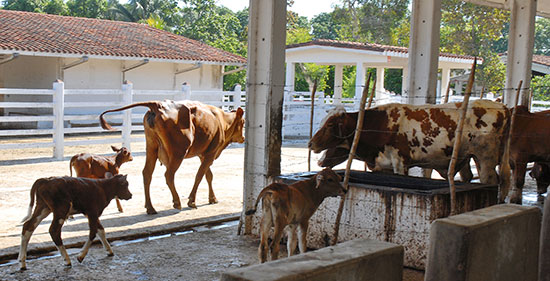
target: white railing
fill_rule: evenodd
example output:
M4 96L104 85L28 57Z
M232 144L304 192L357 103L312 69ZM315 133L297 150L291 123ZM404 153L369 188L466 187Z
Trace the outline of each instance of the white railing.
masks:
M105 110L124 106L133 102L168 99L177 100L191 99L197 100L229 110L239 107L244 107L244 94L238 84L232 92L212 91L192 91L188 85L183 85L180 91L133 90L132 84L124 84L121 90L105 89L64 89L64 82L58 81L53 84L53 89L0 89L0 119L0 137L7 138L0 143L0 149L30 148L53 147L53 156L58 159L63 159L64 146L95 144L120 143L129 148L132 141L144 141L144 138L131 138L131 132L143 130L142 121L146 108L136 108L118 113L105 115L106 120L116 124L113 128L121 130L121 137L88 140L70 141L65 141L65 136L70 134L106 132L99 126L98 114ZM29 142L21 143L16 141L10 142L14 137L25 136L38 136L41 135L52 135L52 141L46 142Z

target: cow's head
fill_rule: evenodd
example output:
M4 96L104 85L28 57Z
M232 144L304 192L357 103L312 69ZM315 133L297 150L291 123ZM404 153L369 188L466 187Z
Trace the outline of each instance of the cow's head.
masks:
M244 143L245 140L244 135L244 129L245 121L244 116L243 118L244 113L243 109L239 107L234 113L236 114L234 122L232 126L234 127L232 133L231 138L231 142Z
M115 146L111 146L112 150L117 153L116 156L116 162L120 164L127 162L129 162L133 160L133 158L129 150L125 147L121 147L120 149Z
M338 147L334 148L330 148L324 151L323 155L321 157L318 161L318 166L323 167L331 167L331 168L347 160L349 155L349 149L342 147Z
M129 184L127 180L127 175L119 175L121 174L113 176L109 180L114 183L115 189L115 195L119 198L124 200L128 200L132 198L132 194L130 192L128 188Z
M322 122L320 128L311 139L308 144L309 148L313 150L315 153L319 153L325 149L337 147L347 139L347 137L343 131L343 127L345 122L346 116L346 110L342 107L337 107L331 110Z
M331 168L326 168L319 172L315 176L316 184L316 188L319 194L321 194L325 197L343 196L348 191L344 187L341 182L341 177L334 172Z

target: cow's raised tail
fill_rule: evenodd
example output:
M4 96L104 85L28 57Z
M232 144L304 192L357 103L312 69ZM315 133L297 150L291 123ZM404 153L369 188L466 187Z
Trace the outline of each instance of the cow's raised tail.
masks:
M251 215L255 213L257 209L257 206L259 202L263 197L269 193L272 193L272 190L268 187L267 187L263 189L258 196L254 205L254 208L246 211L245 214L246 215Z
M34 206L35 196L37 188L46 180L44 179L40 179L36 181L35 182L32 187L30 193L30 203L28 208L28 212L26 216L22 219L21 223L23 223L27 221L31 218L33 206Z
M150 110L155 112L158 111L159 105L160 107L160 102L154 101L149 101L147 102L141 102L132 104L119 108L105 111L99 115L101 127L106 130L110 130L112 131L114 130L104 119L103 115L107 113L121 111L135 107L142 106L148 107Z

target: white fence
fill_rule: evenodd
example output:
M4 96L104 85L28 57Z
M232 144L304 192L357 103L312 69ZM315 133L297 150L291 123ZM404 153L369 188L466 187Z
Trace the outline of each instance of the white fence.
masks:
M64 140L66 134L91 133L106 132L98 124L98 114L105 110L120 107L135 102L151 100L161 100L168 99L177 100L190 99L197 100L229 110L238 107L244 107L244 94L241 90L240 86L236 86L234 91L229 92L215 91L191 91L189 86L183 85L181 91L167 91L133 90L132 84L124 84L121 90L75 89L64 89L64 82L55 82L52 89L0 89L0 94L5 98L0 103L0 108L3 112L0 117L0 137L10 137L52 135L52 142L11 142L4 142L0 144L0 149L53 147L55 158L62 159L64 146L107 143L121 143L129 148L131 141L144 141L144 139L131 139L131 132L143 130L142 121L146 109L140 108L125 111L118 114L110 114L105 116L106 120L120 125L113 127L122 131L120 138L108 138L73 142Z

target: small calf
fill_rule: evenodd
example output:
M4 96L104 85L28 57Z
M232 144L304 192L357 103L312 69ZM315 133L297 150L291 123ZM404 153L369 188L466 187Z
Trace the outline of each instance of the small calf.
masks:
M547 192L547 188L550 184L550 163L540 162L535 162L535 163L532 169L531 168L530 176L536 180L537 186L537 192L539 195Z
M132 161L133 157L128 149L124 147L120 148L120 149L114 146L111 146L112 150L117 153L112 156L103 156L86 153L75 154L70 161L70 174L72 177L72 169L74 167L77 177L96 178L104 178L107 172L113 175L118 175L120 166L124 163ZM117 210L122 213L123 211L120 201L116 197Z
M23 225L20 250L18 259L22 271L26 269L27 246L33 232L43 219L53 212L53 217L49 232L56 246L65 260L67 266L71 266L71 261L64 247L61 237L61 227L69 215L80 213L84 214L88 219L90 230L88 239L78 257L78 261L82 262L88 251L97 233L109 256L114 255L105 235L105 231L99 220L104 209L115 196L128 201L133 196L128 189L127 175L117 175L106 179L96 179L65 177L57 177L43 178L36 180L31 189L30 195L31 199L27 216L23 220ZM36 206L33 213L32 210L36 198Z
M293 254L296 248L296 229L299 228L300 236L298 237L300 253L304 253L307 249L306 244L306 238L309 221L309 219L326 197L332 197L344 195L346 191L340 182L341 178L330 168L325 168L310 179L301 181L288 185L281 183L273 183L264 188L260 193L256 201L254 209L247 211L245 215L250 215L254 213L260 200L262 200L262 216L260 230L261 238L258 253L261 264L267 260L268 238L271 227L274 226L274 233L272 242L269 246L271 250L271 260L277 260L279 251L279 245L283 230L289 224L287 248L289 257Z

